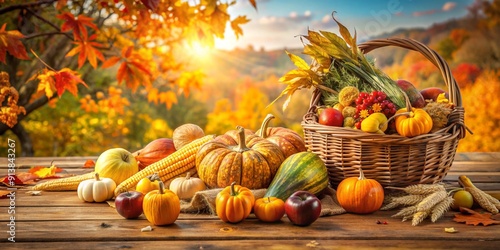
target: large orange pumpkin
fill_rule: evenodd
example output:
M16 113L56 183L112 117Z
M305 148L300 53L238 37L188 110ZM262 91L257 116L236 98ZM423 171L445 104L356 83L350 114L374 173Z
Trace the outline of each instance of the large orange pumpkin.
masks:
M339 203L347 212L359 214L364 214L373 213L381 208L384 198L384 190L380 183L374 179L366 179L361 168L359 177L349 177L341 181L338 186L336 191L337 195L337 199Z
M281 127L268 127L270 121L275 118L272 114L268 114L263 121L260 129L256 133L257 135L270 141L278 146L282 151L286 159L293 154L300 152L303 152L307 150L303 138L299 134L292 130L287 128Z
M251 189L267 188L282 162L285 158L279 147L267 140L259 137L252 133L246 133L242 127L238 127L237 131L229 131L221 138L213 140L203 145L199 150L196 156L196 166L199 178L203 180L209 188L223 188L229 186L233 182ZM230 143L231 139L238 143Z

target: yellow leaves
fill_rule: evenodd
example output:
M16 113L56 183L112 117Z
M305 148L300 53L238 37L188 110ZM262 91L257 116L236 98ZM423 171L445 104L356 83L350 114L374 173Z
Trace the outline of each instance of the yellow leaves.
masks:
M173 91L159 92L159 90L155 88L151 88L148 92L147 98L149 102L153 102L156 104L160 103L164 103L165 104L167 109L171 109L172 105L178 103L177 96Z
M234 19L229 23L231 23L231 27L233 30L237 39L238 39L240 35L243 35L243 31L240 25L247 23L250 21L246 16L238 16L238 17Z
M283 109L285 111L291 100L291 98L295 91L304 88L309 88L312 86L318 86L321 81L319 77L301 57L297 56L286 51L291 60L297 68L288 72L278 80L281 82L288 85L286 87L274 101L269 105L271 105L280 98L286 95L286 100L283 105Z
M124 114L125 112L124 106L125 107L130 105L129 99L122 97L122 91L111 85L108 89L108 97L102 92L97 92L96 96L98 100L97 103L90 95L86 95L84 98L80 99L80 108L90 113L96 113L101 112L109 115L120 114Z

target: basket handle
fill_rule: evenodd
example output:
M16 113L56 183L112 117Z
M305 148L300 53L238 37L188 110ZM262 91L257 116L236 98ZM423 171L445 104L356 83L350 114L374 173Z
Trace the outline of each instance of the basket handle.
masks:
M394 46L399 47L410 50L417 51L425 57L431 62L440 70L445 83L448 88L449 97L452 103L459 107L462 107L462 99L458 84L456 82L447 63L439 54L422 43L412 39L396 38L389 38L385 39L378 39L372 40L359 44L358 46L363 53L367 53L375 49L388 46Z
M419 52L437 67L441 73L445 83L448 88L448 91L451 102L455 104L455 110L450 114L449 121L453 124L452 129L454 131L458 130L460 139L461 138L465 137L465 130L467 129L464 122L464 110L462 106L462 99L459 87L455 80L447 63L439 54L422 43L412 39L396 38L389 38L385 39L376 39L365 42L358 45L359 49L365 54L375 49L390 46L394 46Z

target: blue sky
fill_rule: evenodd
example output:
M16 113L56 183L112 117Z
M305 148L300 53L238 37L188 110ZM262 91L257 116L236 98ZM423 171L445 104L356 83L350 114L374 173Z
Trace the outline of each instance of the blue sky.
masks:
M263 47L267 50L289 48L298 48L303 47L297 35L306 34L308 28L314 30L327 30L336 33L338 29L331 17L331 12L336 11L335 17L353 32L356 28L359 40L382 33L389 32L402 27L425 27L454 18L464 17L467 13L467 7L475 0L451 0L447 1L433 0L375 0L367 1L345 0L257 0L257 11L252 8L248 0L238 0L237 4L227 9L234 19L237 15L245 15L252 21L242 26L244 35L237 40L232 32L227 32L224 40L217 42L216 48L231 49L235 47L244 48L251 44L256 49Z

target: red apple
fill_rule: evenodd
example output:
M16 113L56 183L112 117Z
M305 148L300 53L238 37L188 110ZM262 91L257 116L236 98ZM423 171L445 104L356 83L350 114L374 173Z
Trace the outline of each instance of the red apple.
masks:
M144 196L141 192L135 191L129 191L119 194L115 199L115 206L118 213L122 216L127 219L131 219L138 218L143 212L143 200Z
M294 225L303 226L307 226L311 224L319 218L321 210L321 203L319 199L313 194L307 191L297 191L286 199L285 206L285 212L288 218Z
M449 98L448 95L445 90L442 89L437 87L428 87L430 88L426 88L420 91L421 94L425 100L431 100L436 101L439 94L444 93L446 98Z
M343 124L344 116L343 118L342 112L334 108L326 108L320 113L319 117L319 121L318 122L323 125L333 126L337 126L341 127Z

